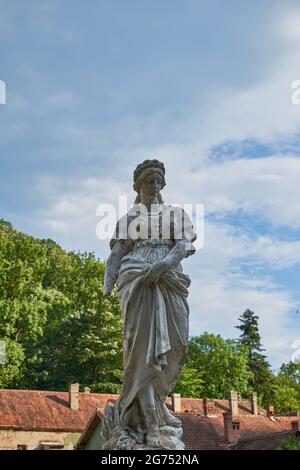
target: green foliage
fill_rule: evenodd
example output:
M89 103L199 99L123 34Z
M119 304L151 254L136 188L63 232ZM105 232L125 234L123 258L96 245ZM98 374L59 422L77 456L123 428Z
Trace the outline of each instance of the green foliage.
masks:
M299 437L290 437L283 443L280 449L281 450L300 450L300 441Z
M24 351L21 345L12 340L8 338L2 337L0 341L5 344L5 351L6 359L5 364L0 364L0 388L4 388L7 387L7 384L18 384L18 380L20 375L20 369L24 360L25 356Z
M196 398L202 396L202 391L203 381L201 377L201 373L197 369L190 367L187 364L183 369L179 377L178 381L174 390L175 393L179 393L185 397L194 397Z
M255 357L255 354L262 352L263 350L261 343L261 338L259 332L258 323L259 317L255 315L253 311L247 309L243 314L243 315L238 318L241 324L235 327L240 330L241 330L240 343L244 345L248 348L250 357Z
M292 411L300 411L300 364L290 362L287 364L282 364L282 365L276 378L276 385L274 399L274 404L275 408L278 413L284 413Z
M264 350L262 346L258 323L259 318L252 310L247 309L238 319L241 324L235 327L240 330L241 334L238 341L247 351L249 368L251 372L251 378L249 384L249 389L252 389L258 393L262 405L266 406L269 404L274 402L275 396L276 383L275 378L266 359L266 357L263 353Z
M281 381L281 382L287 386L290 386L296 389L300 394L300 363L295 363L291 361L287 364L283 363L279 371L278 377Z
M107 300L102 296L104 264L96 259L93 254L66 253L53 240L38 240L14 230L10 224L2 220L0 224L0 337L6 344L7 359L5 364L0 366L0 387L65 389L70 381L78 381L83 385L90 386L94 391L115 392L119 390L122 373L122 349L121 345L122 329L120 310L116 292Z
M286 413L292 411L300 411L300 397L298 391L292 387L283 385L280 381L277 381L277 385L275 388L274 398L273 402L275 409L278 414Z
M219 336L207 333L203 335L191 338L189 342L189 357L186 368L190 377L195 370L195 377L198 381L194 397L195 396L209 397L222 399L228 397L228 392L232 389L238 390L243 394L247 394L249 380L251 376L248 367L247 355L244 349L233 340L225 340ZM183 382L181 377L177 390L185 386L184 390L188 393L188 381Z

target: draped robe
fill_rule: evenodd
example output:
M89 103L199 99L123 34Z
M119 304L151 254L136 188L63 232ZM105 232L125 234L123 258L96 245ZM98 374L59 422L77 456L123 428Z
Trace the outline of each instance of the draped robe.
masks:
M182 268L180 263L173 267L163 274L154 286L146 286L143 282L143 276L152 265L161 262L178 241L185 237L187 241L186 257L193 253L194 249L191 243L196 237L190 219L180 208L175 208L170 223L170 238L162 238L162 212L152 214L139 218L139 229L142 234L141 224L152 222L159 224L159 238L144 238L140 236L134 239L130 238L131 246L129 253L122 258L116 284L118 289L124 327L123 338L123 362L124 368L123 383L119 399L115 407L118 415L117 420L122 429L145 428L144 414L138 399L138 393L149 383L154 384L155 398L155 408L159 425L166 424L165 418L169 412L163 403L175 385L180 371L183 366L187 356L188 335L189 325L188 288L190 284L190 278L182 272ZM119 223L110 243L112 249L115 243L122 243L125 237ZM182 216L186 217L184 237L176 238L182 229ZM126 236L128 240L128 221L134 219L126 215ZM163 210L167 207L163 205Z

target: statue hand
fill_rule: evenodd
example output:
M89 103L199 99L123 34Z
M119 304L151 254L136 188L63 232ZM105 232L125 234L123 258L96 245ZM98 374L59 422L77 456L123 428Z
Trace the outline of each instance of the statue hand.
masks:
M108 289L107 287L104 287L103 291L103 295L105 298L109 296L111 293L112 289Z
M103 296L106 298L110 295L113 289L114 285L114 283L109 277L105 276L103 290Z
M149 268L145 275L143 279L146 284L147 285L151 285L157 283L162 275L163 274L168 270L167 266L162 262L155 264Z
M104 297L108 297L111 293L115 284L117 274L115 273L110 273L108 269L105 271L104 282L103 291L103 295Z

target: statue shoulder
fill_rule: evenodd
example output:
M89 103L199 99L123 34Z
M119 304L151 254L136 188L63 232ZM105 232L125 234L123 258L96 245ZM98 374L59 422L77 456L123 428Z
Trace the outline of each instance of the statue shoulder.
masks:
M119 242L123 243L126 241L131 243L132 241L129 236L128 229L130 222L136 218L138 214L134 213L131 209L119 219L118 219L115 230L111 238L110 243L110 248L112 249L115 244Z

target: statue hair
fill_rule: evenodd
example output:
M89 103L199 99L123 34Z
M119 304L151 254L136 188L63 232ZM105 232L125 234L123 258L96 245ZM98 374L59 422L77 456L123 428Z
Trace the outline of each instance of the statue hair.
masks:
M163 163L156 159L147 159L138 165L134 171L133 179L134 181L133 188L137 193L136 199L135 200L135 204L136 204L140 203L139 184L142 179L142 175L145 171L146 170L151 169L155 171L156 170L161 174L163 181L162 188L166 185L164 176L165 174L165 168ZM158 200L160 204L163 203L162 197L160 193L158 195Z

